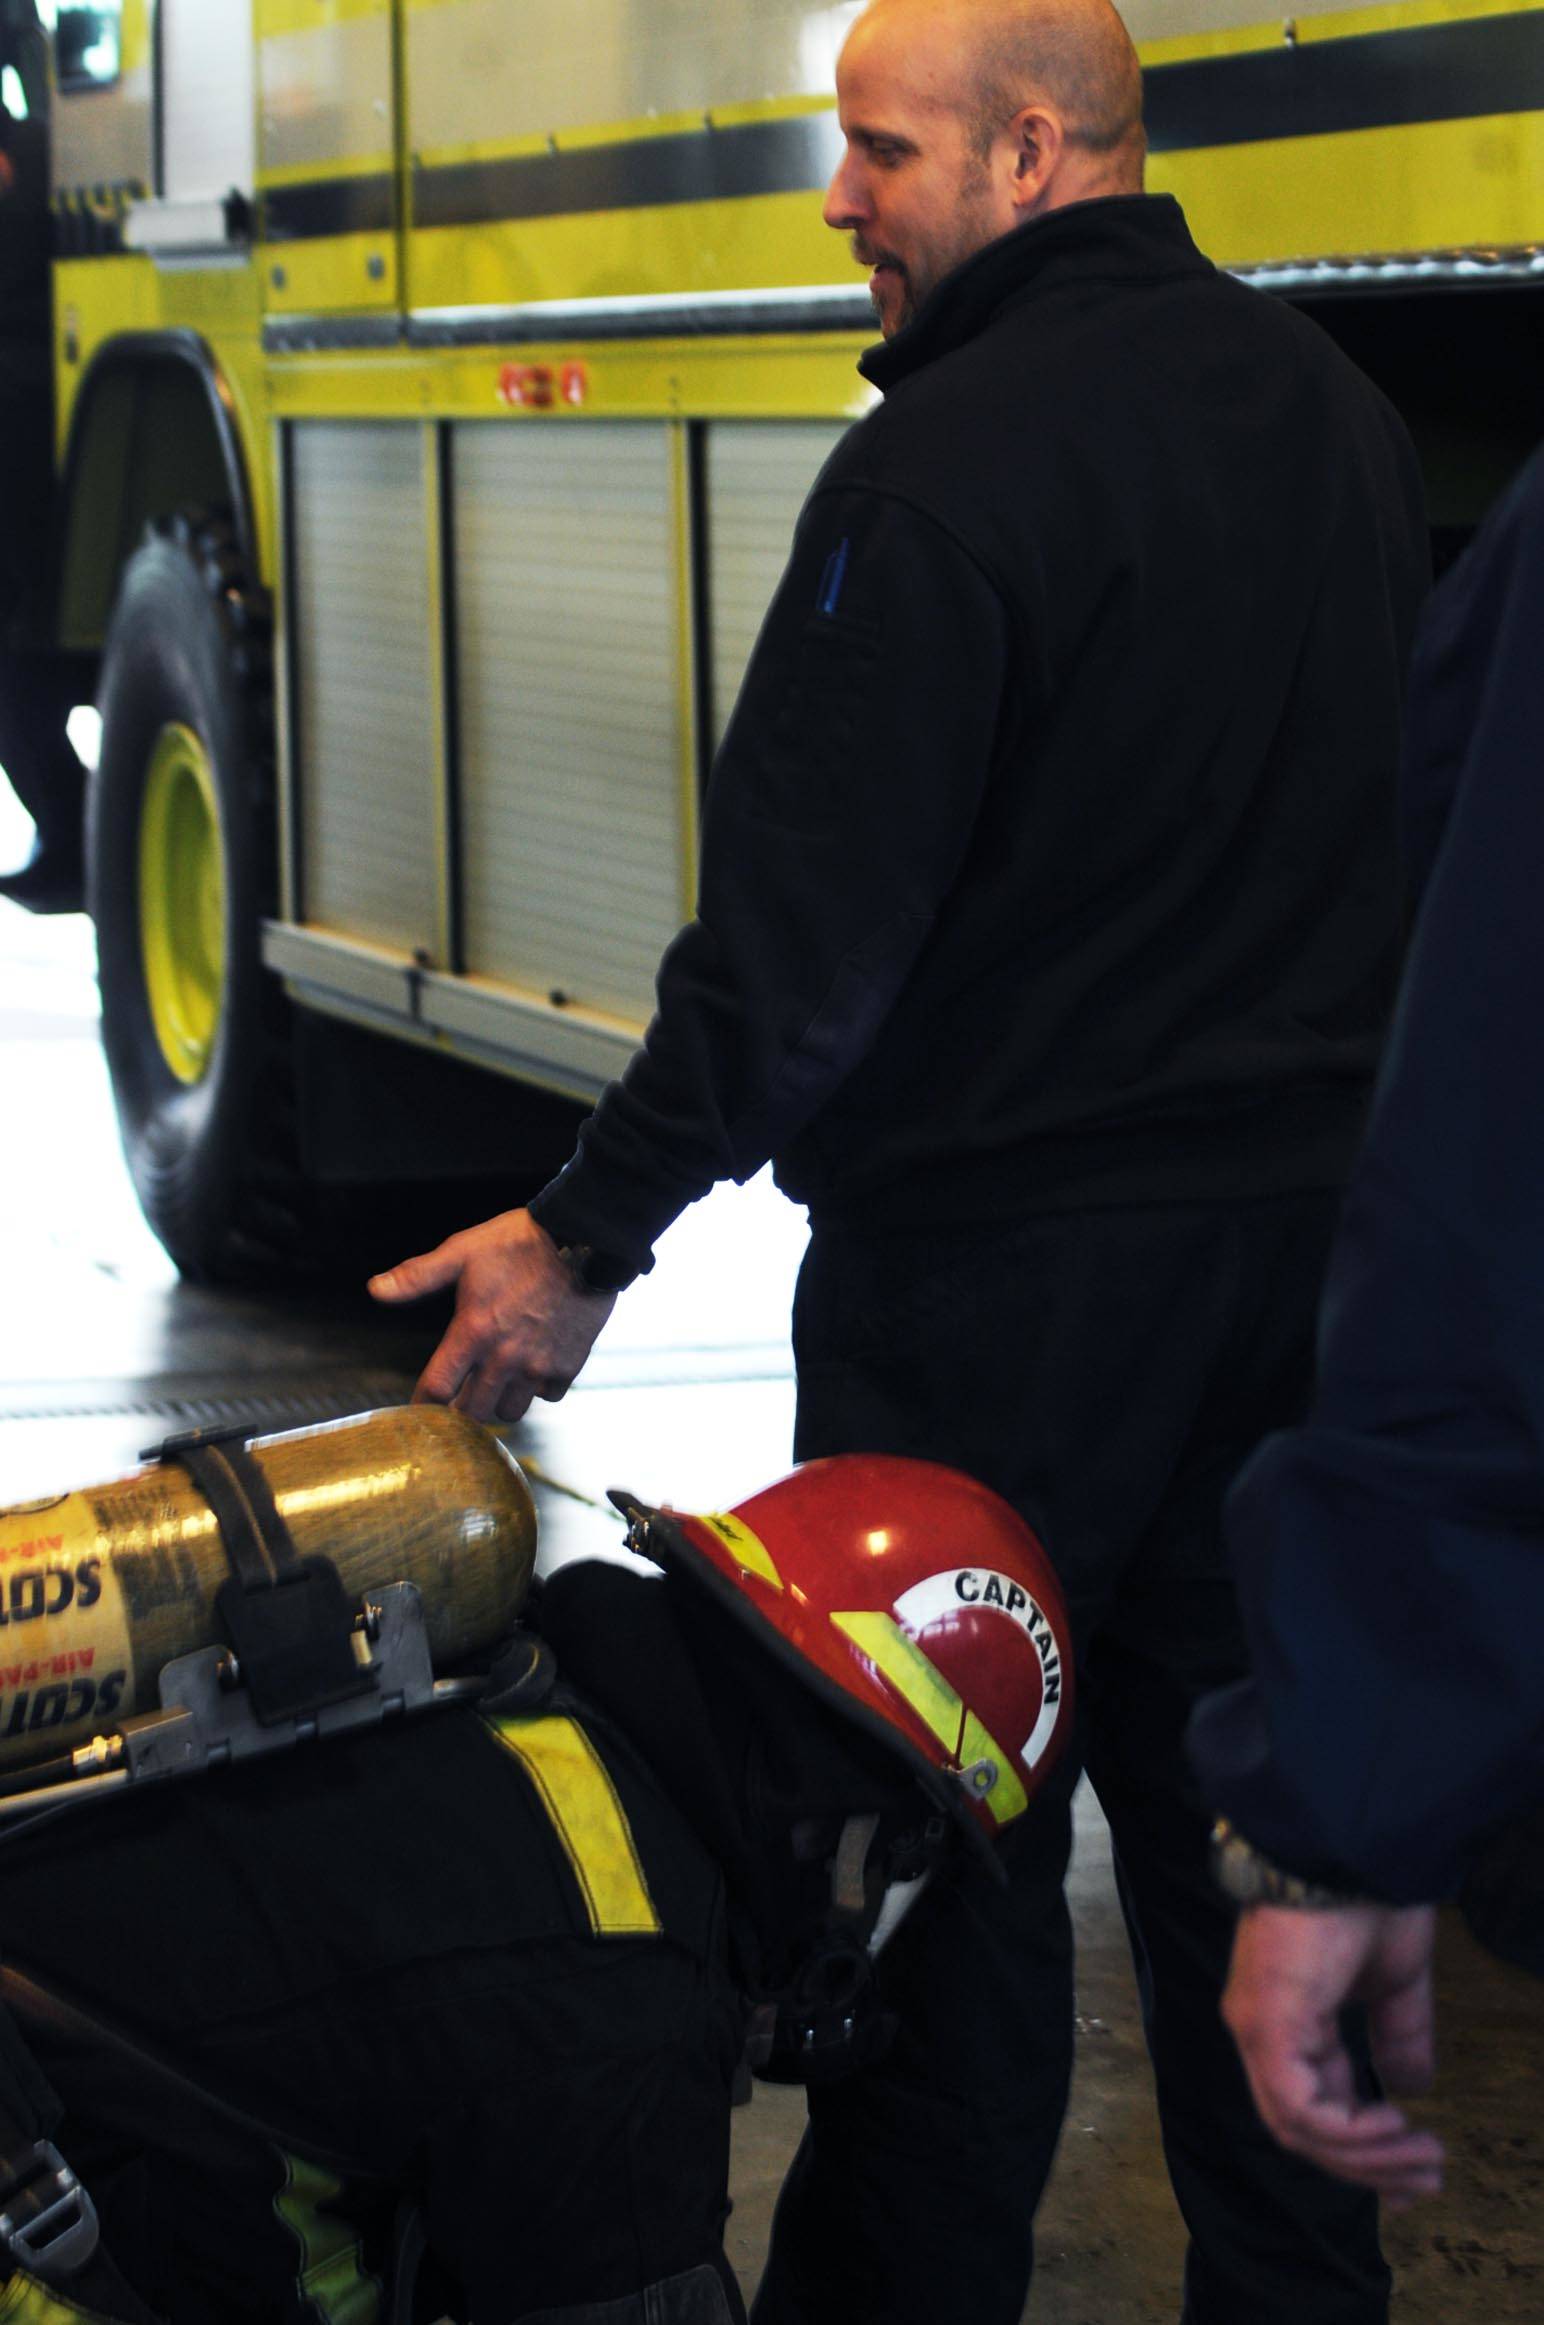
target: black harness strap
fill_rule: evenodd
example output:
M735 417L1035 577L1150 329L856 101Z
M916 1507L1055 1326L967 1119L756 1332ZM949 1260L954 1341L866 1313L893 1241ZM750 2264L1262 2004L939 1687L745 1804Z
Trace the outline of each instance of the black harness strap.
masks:
M269 2156L299 2154L340 2181L371 2188L383 2187L378 2171L358 2159L312 2141L305 2133L280 2129L213 2092L139 2040L68 2001L9 1962L0 1965L0 2071L8 2061L6 2042L47 2097L55 2124L64 2110L28 2049L11 2015L39 2036L51 2038L65 2064L113 2061L142 2096L146 2111L159 2125L173 2127L179 2146L194 2147L217 2169L249 2169L254 2148ZM96 2217L83 2190L78 2191L92 2219L93 2306L123 2325L159 2325L97 2242ZM404 2283L410 2305L413 2278L423 2256L423 2240L404 2209L392 2291L395 2299ZM23 2254L21 2264L54 2285L62 2282ZM66 2298L87 2288L64 2284Z
M211 1505L232 1572L216 1593L216 1609L230 1638L256 1719L264 1726L275 1725L369 1691L376 1683L374 1673L356 1659L352 1642L354 1614L333 1561L319 1555L300 1558L262 1470L246 1448L240 1428L194 1432L170 1438L144 1457L181 1466Z
M151 2093L153 2111L164 2121L179 2123L196 2136L199 2149L217 2163L245 2160L254 2144L283 2153L294 2152L341 2180L380 2184L380 2173L358 2157L320 2143L300 2128L281 2128L213 2092L144 2041L60 1995L11 1962L0 1963L0 2014L14 2017L84 2059L111 2053L132 2076L135 2086ZM63 2107L45 2082L58 2117ZM22 2049L22 2038L13 2023L11 2038ZM34 2060L31 2070L42 2078Z
M53 2142L63 2114L63 2106L5 2008L0 2003L0 2269L8 2275L19 2269L67 2298L79 2275L89 2267L98 2286L108 2282L116 2293L122 2284L101 2250L98 2217L90 2197ZM124 2313L137 2321L149 2315L136 2305Z

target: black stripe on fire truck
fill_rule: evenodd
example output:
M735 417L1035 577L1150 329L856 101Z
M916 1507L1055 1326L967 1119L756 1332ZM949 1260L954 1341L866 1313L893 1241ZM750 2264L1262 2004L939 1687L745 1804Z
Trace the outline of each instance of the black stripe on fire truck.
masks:
M1544 14L1531 12L1276 46L1269 50L1152 68L1145 75L1145 110L1151 151L1166 152L1523 112L1544 108Z
M810 191L826 184L840 159L843 141L834 114L824 114L698 130L505 160L432 168L415 177L413 199L415 223L425 227L455 226L495 218L529 218Z
M1144 78L1149 147L1163 153L1544 109L1544 13L1528 12L1309 42L1149 68ZM843 145L834 114L821 113L490 161L416 169L411 193L415 226L441 228L817 190L829 180ZM324 180L268 190L263 195L263 236L268 242L391 229L395 220L394 180L382 175Z
M260 239L270 243L369 233L390 234L397 224L396 186L392 173L384 172L357 177L322 179L265 189L260 198Z

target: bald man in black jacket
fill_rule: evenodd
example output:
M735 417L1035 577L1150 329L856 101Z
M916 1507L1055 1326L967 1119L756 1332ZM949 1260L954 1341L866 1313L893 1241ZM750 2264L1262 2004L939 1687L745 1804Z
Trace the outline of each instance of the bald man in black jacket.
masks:
M839 444L812 491L709 787L698 914L665 956L646 1046L600 1103L568 1168L533 1202L377 1279L386 1299L457 1286L458 1314L423 1374L422 1393L506 1419L563 1390L663 1228L717 1178L745 1178L767 1159L812 1219L794 1318L800 1457L853 1447L928 1453L987 1479L1041 1530L1061 1570L1083 1651L1086 1764L1110 1818L1154 2056L1167 2157L1193 2238L1184 2311L1191 2325L1375 2325L1388 2299L1371 2206L1273 2151L1216 2015L1231 1925L1207 1878L1207 1820L1182 1754L1188 1707L1244 1663L1218 1518L1225 1483L1260 1434L1299 1412L1309 1373L1314 1296L1391 994L1398 938L1394 799L1403 663L1428 564L1414 454L1394 412L1312 324L1213 269L1171 198L1146 196L1136 54L1107 0L877 0L851 32L837 76L845 151L825 211L867 268L885 340L861 365L885 400ZM1065 1797L1018 1846L1011 1890L928 1902L887 1964L910 2028L876 2073L821 2097L782 2209L758 2319L1018 2325L1071 2063L1071 1956L1061 1885L1070 1831Z

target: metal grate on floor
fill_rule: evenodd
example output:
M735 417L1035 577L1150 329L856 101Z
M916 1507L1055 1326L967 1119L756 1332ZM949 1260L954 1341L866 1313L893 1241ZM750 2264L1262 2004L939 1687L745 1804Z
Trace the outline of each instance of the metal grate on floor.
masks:
M305 1425L408 1401L414 1384L411 1373L386 1370L332 1371L316 1376L286 1377L282 1385L258 1387L208 1374L152 1376L135 1380L77 1380L0 1385L0 1427L13 1423L128 1419L163 1420L184 1429L248 1424L266 1430Z

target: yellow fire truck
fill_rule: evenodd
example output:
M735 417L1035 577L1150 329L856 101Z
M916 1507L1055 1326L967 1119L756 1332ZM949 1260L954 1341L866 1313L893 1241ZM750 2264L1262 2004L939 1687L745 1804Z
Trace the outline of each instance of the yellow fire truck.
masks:
M855 7L802 0L1 0L0 94L12 123L48 124L56 485L2 680L54 703L98 697L104 731L87 814L87 885L101 950L104 1034L130 1161L150 1220L183 1269L209 1278L322 1251L369 1187L497 1172L503 1203L540 1180L646 1023L657 953L691 906L697 801L806 485L864 396L853 362L874 331L843 242L821 226L818 195L838 154L832 65ZM1314 311L1396 398L1422 447L1440 543L1459 539L1544 427L1544 13L1539 0L1390 0L1261 20L1244 0L1129 0L1146 70L1152 185L1176 192L1211 255Z

